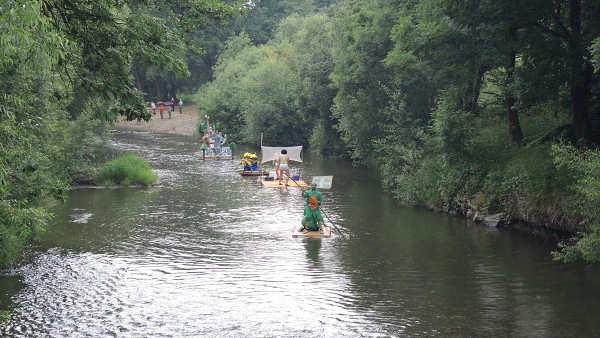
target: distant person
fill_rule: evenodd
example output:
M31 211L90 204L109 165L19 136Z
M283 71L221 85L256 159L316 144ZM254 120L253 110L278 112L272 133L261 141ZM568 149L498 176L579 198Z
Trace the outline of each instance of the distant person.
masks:
M164 107L163 103L162 105L161 103L159 110L160 114L160 118L163 119Z
M305 199L304 216L301 222L303 227L299 231L319 231L323 234L324 221L320 211L320 206L323 200L323 195L317 190L317 186L316 182L311 184L311 189L303 192L303 196Z
M220 131L217 131L214 136L214 146L215 156L221 157L222 145L223 138Z
M287 155L287 151L286 149L282 149L281 153L278 158L277 160L277 164L276 165L279 169L278 177L279 185L281 185L281 181L284 173L286 174L285 179L285 186L289 186L288 182L290 173L289 166L289 156Z
M156 105L152 100L151 105L151 110L154 117L156 114Z
M171 105L171 109L169 109L173 112L174 112L175 106L175 100L173 96L170 101Z
M182 114L183 105L183 101L180 99L178 104L179 108L179 113Z

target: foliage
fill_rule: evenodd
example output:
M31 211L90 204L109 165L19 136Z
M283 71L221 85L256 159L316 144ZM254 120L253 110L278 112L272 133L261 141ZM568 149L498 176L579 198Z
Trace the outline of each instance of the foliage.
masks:
M339 156L345 153L345 148L340 139L339 132L333 128L337 122L330 109L335 95L330 77L334 64L331 49L333 42L333 26L326 14L316 14L303 17L293 15L282 21L277 30L275 41L286 44L289 48L288 54L293 56L284 60L298 79L295 95L295 105L303 124L313 132L309 135L310 141L310 148L317 151L326 156Z
M264 144L273 145L306 144L304 136L307 130L297 114L294 95L296 91L295 86L298 82L296 76L282 60L286 57L286 50L279 50L265 46L260 49L264 57L256 67L250 70L239 84L243 90L240 94L240 99L246 127L244 131L244 141L256 144L261 133L264 133Z
M596 262L600 261L600 218L597 211L600 210L600 151L596 150L589 150L581 152L569 145L563 144L553 146L554 160L559 167L567 167L574 175L575 181L572 187L573 191L571 207L582 217L582 224L586 227L586 231L582 231L569 243L562 243L559 251L553 253L555 259L567 262L581 259L591 262Z
M332 109L334 117L339 121L336 127L341 134L341 139L348 147L352 158L358 163L368 164L374 162L374 150L372 140L380 136L380 132L375 121L378 121L381 110L385 108L389 100L386 88L390 82L390 73L384 68L382 60L391 49L390 32L397 13L398 1L368 1L342 1L336 7L333 15L335 36L332 53L335 66L331 76L336 93Z
M198 103L200 115L207 115L211 117L212 121L220 121L223 131L232 140L238 140L243 137L242 132L244 128L244 118L242 112L241 100L239 95L242 91L240 84L241 80L252 67L259 61L261 57L258 50L251 47L250 39L247 35L241 34L228 40L225 48L220 56L215 68L215 78L211 83L202 87L197 94L195 99Z
M8 322L10 318L11 314L9 311L3 311L5 310L1 311L0 312L0 326L6 325Z
M147 161L142 157L135 155L124 155L104 163L99 170L98 174L100 179L107 185L115 184L128 186L138 184L147 186L155 183L158 177L151 169Z

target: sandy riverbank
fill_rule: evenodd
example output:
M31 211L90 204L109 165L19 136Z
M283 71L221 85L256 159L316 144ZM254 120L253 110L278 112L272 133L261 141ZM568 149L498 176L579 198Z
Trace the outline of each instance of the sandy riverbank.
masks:
M199 118L196 106L184 106L182 115L179 112L178 106L171 114L171 118L170 120L166 105L163 119L161 119L157 107L157 113L149 122L125 121L121 120L114 125L114 128L118 130L124 130L143 131L165 133L193 136L197 135L197 127Z

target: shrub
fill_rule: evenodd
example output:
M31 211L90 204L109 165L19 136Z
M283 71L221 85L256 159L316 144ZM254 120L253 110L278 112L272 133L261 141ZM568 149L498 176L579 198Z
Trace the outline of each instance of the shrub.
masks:
M590 150L582 152L569 145L555 145L552 149L556 166L568 168L576 179L576 182L571 186L574 192L572 200L572 208L583 218L583 224L588 230L580 233L571 243L561 243L560 248L560 252L553 252L554 259L567 262L582 259L589 262L596 262L600 261L600 216L597 214L600 209L600 151L596 150Z
M128 186L133 184L150 185L156 182L157 176L151 169L147 161L142 157L134 155L124 155L107 162L100 168L99 173L100 180L106 185L116 184Z

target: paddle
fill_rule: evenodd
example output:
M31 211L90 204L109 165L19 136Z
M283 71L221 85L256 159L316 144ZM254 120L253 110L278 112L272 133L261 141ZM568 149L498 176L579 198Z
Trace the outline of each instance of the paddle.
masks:
M330 223L331 223L341 236L345 238L345 236L341 231L335 224L335 223L331 221L331 220L322 208L318 205L317 206L322 213L323 211L323 213ZM294 182L301 190L302 188L302 187L288 175L284 173L288 178ZM302 191L304 191L303 189Z

